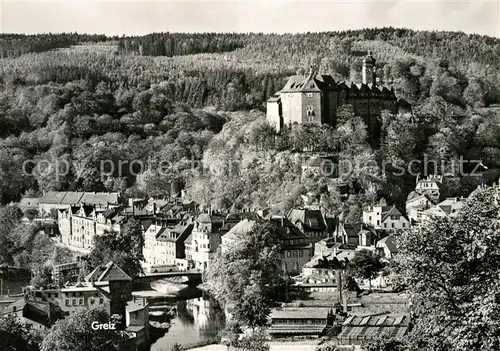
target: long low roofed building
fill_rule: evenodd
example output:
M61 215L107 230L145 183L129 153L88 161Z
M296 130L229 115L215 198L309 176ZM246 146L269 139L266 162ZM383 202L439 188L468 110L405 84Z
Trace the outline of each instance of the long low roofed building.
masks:
M102 207L106 208L111 206L115 206L119 205L120 198L120 194L116 192L70 192L72 191L64 192L48 191L39 199L38 204L39 210L41 214L49 214L51 210L66 209L72 206L83 205L88 205L96 207Z

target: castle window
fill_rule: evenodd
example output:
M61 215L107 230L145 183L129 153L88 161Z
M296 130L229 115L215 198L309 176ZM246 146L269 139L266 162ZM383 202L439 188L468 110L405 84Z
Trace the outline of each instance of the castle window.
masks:
M307 105L306 108L307 116L314 116L314 110L312 105Z
M307 93L307 95L306 93L307 97L312 98L313 97L313 93Z

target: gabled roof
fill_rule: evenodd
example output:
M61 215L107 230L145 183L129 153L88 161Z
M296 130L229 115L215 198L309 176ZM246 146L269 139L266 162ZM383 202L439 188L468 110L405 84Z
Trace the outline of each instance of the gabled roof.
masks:
M231 240L239 240L245 237L253 228L257 222L256 220L244 219L243 219L230 229L227 233L223 235L223 238Z
M337 339L344 340L375 340L381 338L391 338L391 337L399 339L407 333L410 323L410 318L409 314L399 314L377 313L378 314L366 315L352 315L345 320L342 326L342 331L337 337Z
M301 238L306 238L305 234L300 231L300 229L293 225L290 221L285 218L281 217L274 217L270 219L270 222L276 225L277 230L277 234L279 235L281 240ZM230 229L227 233L223 235L223 238L231 240L239 240L243 238L252 231L253 227L258 223L263 223L267 220L259 219L254 220L250 219L243 219Z
M53 204L74 205L78 204L97 205L118 204L119 193L105 193L83 192L60 192L50 191L45 194L40 198L39 203L44 204Z
M89 217L92 213L94 211L94 207L89 205L83 205L82 207L81 205L81 210L83 213L85 217Z
M384 207L382 211L382 218L381 220L382 222L390 216L403 216L402 214L395 206L389 207L391 208Z
M271 223L277 225L280 229L279 233L282 239L307 238L307 236L287 218L283 216L272 216L270 219Z
M132 281L131 277L126 274L121 268L112 261L104 266L100 266L96 268L88 275L85 278L86 281L102 282L111 281Z
M358 238L358 234L361 229L361 224L345 223L340 227L342 227L345 233L348 237Z
M325 221L322 214L320 210L304 209L292 209L287 216L291 223L295 225L299 223L304 227L304 231L325 231L327 228Z
M80 201L83 203L91 205L98 205L117 204L119 199L119 194L115 192L116 193L103 193L85 192Z
M390 235L378 241L377 244L385 244L391 253L397 253L398 251L397 244L396 246L396 241L394 235Z
M271 319L326 319L329 311L329 307L283 307L279 308L276 308L272 310L270 315Z
M113 207L108 209L103 212L102 211L102 215L107 219L110 219L117 215L118 210L117 209L116 207Z
M446 213L448 215L454 215L455 212L463 207L463 203L464 199L462 198L448 198L443 201L436 206L440 207L442 211Z
M172 227L167 227L162 229L156 236L158 241L180 242L184 242L191 233L192 232L193 224L191 223L185 224L187 223L180 223Z
M46 327L50 327L52 323L49 313L41 309L37 306L28 301L24 306L23 309L23 317L30 320L38 323Z
M50 191L46 193L45 193L40 199L39 203L44 204L60 204L66 194L67 193L63 192Z
M256 220L260 219L259 215L255 212L241 212L239 213L230 213L226 216L225 221L234 221L238 222L242 220L243 219L251 219Z
M420 194L414 191L412 191L408 196L406 203L408 203L419 200L423 198L427 198L430 202L429 196L426 193Z
M196 222L203 223L219 223L223 221L224 217L223 217L220 215L209 214L207 213L202 213L196 218Z
M267 101L268 102L276 102L280 103L281 101L280 95L278 94L274 94L276 95L272 95Z
M61 202L61 204L72 205L74 205L80 203L81 199L84 194L83 192L66 192L64 197Z

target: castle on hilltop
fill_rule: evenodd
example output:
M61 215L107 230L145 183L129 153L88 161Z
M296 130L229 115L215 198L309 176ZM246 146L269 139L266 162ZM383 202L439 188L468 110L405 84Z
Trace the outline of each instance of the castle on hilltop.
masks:
M284 88L268 99L266 113L268 122L275 127L277 132L287 127L289 128L296 124L314 123L319 124L328 124L335 127L337 111L341 105L352 104L355 115L362 117L367 127L371 140L378 140L380 133L380 123L379 118L383 110L387 110L392 113L396 113L401 110L409 111L411 106L405 101L397 98L393 89L377 85L376 68L376 61L369 50L363 61L362 72L362 83L358 84L347 82L337 82L329 75L318 74L312 65L308 75L297 75L290 77Z

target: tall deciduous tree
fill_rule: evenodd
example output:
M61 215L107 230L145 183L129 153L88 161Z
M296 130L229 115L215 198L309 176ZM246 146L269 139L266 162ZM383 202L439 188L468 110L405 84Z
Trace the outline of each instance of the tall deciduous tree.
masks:
M500 328L498 322L500 318L500 284L498 279L500 271L500 206L499 202L500 192L498 187L476 190L469 198L455 218L441 217L433 217L423 226L413 227L405 231L398 239L397 276L408 286L412 299L411 308L416 317L414 339L423 342L426 349L455 350L500 350Z
M10 316L6 317L0 318L0 350L19 351L38 351L43 338L39 331L32 328L28 328L26 325L20 322L15 317Z
M232 306L232 312L235 320L244 325L252 327L262 326L266 324L268 315L274 303L273 298L277 288L281 287L284 283L284 275L281 268L281 244L278 234L279 228L270 223L256 223L246 236L226 250L219 250L207 273L206 280L210 292L220 301L228 306Z
M132 276L138 276L142 271L140 260L143 260L142 248L144 244L144 239L142 233L142 228L139 222L131 218L123 227L119 233L113 232L106 232L104 235L95 237L95 245L88 257L89 268L91 269L113 260L119 266L128 274Z
M353 258L349 263L349 268L356 277L364 279L368 279L369 283L369 287L371 291L371 280L376 278L380 273L384 265L383 263L377 255L367 250L361 250L356 252L355 256Z
M52 327L44 339L41 346L41 351L83 351L118 350L120 344L124 339L120 331L103 329L95 330L91 327L93 323L102 324L110 323L109 314L103 309L93 309L89 310L83 309L72 314L63 320L57 321Z

